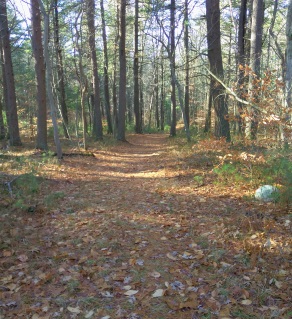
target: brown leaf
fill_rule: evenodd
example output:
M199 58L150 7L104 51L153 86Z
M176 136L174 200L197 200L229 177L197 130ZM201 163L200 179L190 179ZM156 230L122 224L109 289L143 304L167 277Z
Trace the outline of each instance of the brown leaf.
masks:
M197 300L189 299L187 301L183 302L182 301L179 305L179 309L189 308L193 309L197 309L198 305L199 307L199 302Z
M170 259L174 261L178 260L178 258L174 256L170 253L169 254L168 252L166 256Z
M10 251L4 250L3 252L3 256L6 257L8 257L12 256L12 251Z
M172 299L169 299L169 298L165 300L170 309L174 310L178 310L180 309L179 304L178 302Z
M18 256L18 260L22 261L20 262L24 262L28 261L28 256L24 254Z

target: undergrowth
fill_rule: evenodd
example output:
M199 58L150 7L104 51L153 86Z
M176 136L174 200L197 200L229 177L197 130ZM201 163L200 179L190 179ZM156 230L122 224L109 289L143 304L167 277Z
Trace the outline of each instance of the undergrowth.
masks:
M290 158L290 153L284 152L279 152L271 151L273 152L257 155L250 154L246 152L239 153L230 153L220 157L221 162L213 170L216 176L215 183L221 185L227 186L233 184L233 186L240 188L244 185L248 185L255 189L260 186L265 185L271 185L276 186L279 190L279 195L276 200L280 203L289 207L292 201L292 162Z

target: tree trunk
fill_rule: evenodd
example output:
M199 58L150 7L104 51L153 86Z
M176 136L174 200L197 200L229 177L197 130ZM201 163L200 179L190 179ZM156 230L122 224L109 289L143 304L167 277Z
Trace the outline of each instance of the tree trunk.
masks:
M117 26L116 32L114 50L113 74L113 83L112 87L113 97L113 121L114 125L113 126L114 135L117 139L118 129L118 112L117 91L117 61L119 52L118 51L119 36L120 16L119 7L117 4L116 13L116 28Z
M94 114L93 121L93 135L95 139L100 140L103 138L102 123L100 104L100 90L98 72L97 58L96 54L95 39L95 29L94 20L95 8L95 4L94 0L86 0L87 23L89 34L88 42L89 42L90 53L92 68L92 77L94 96L94 103L93 110Z
M242 98L242 88L244 84L244 66L246 63L246 55L245 44L247 13L247 0L241 0L241 1L238 30L238 50L237 54L238 68L238 74L237 91L240 97ZM238 130L241 135L243 132L243 120L241 116L242 115L244 111L243 109L244 107L241 102L238 102L237 104L239 116L238 117Z
M171 80L171 96L172 110L171 121L170 136L176 136L176 125L177 121L176 116L176 95L175 78L175 74L172 73L175 72L175 13L176 7L175 0L171 0L170 9L170 58Z
M143 70L144 57L145 41L145 37L146 36L142 37L141 54L142 55L141 57L139 71L139 83L140 101L140 113L141 127L143 133L144 121L144 87L143 76L144 68Z
M42 41L41 16L38 0L31 0L31 9L32 31L32 44L33 52L35 60L35 69L37 85L37 139L36 148L43 150L48 150L47 139L47 111L46 88L45 67L43 49Z
M286 67L286 76L285 80L286 84L286 96L287 106L291 111L292 103L292 52L292 0L289 1L289 2L287 18L286 27L286 36L287 46Z
M258 77L260 76L261 59L262 47L263 25L264 19L264 0L253 0L252 16L251 33L251 37L250 46L251 44L250 53L250 67L253 73ZM250 139L256 139L258 126L258 112L254 108L250 107L248 109L248 115L246 123L245 136ZM250 74L249 85L249 95L250 99L258 100L258 92L254 91L253 81L254 77Z
M3 117L3 105L2 98L0 95L0 140L4 139L6 134L6 133Z
M3 44L1 38L0 39L0 59L2 75L3 96L2 111L4 111L6 116L6 128L4 127L4 138L7 137L5 138L9 139L9 130L7 133L7 129L9 128L9 119L7 105L7 98L8 100L7 93L7 88L5 74L4 61L2 45ZM4 123L2 124L4 125Z
M142 132L142 123L140 107L139 94L139 24L139 1L135 0L135 13L134 34L134 103L135 125L135 132L139 134L143 133Z
M289 1L289 2L287 18L286 25L286 35L287 43L286 70L285 86L286 92L286 104L288 109L287 114L286 121L291 123L291 113L290 116L288 115L291 109L292 105L292 0ZM288 147L287 138L287 137L284 132L282 138L285 144L285 147ZM291 137L291 132L290 135Z
M56 147L58 160L62 158L62 150L59 136L57 119L56 112L55 100L53 94L52 79L53 81L52 69L51 62L49 54L49 17L48 13L46 13L44 5L42 0L38 0L41 12L43 16L44 20L44 32L43 39L44 53L44 57L46 68L46 90L48 97L54 132L54 139Z
M107 122L107 133L112 135L113 131L111 116L110 96L109 89L109 85L108 64L108 57L107 42L106 29L104 13L104 7L103 0L100 0L101 15L102 29L103 46L104 60L104 91L105 103L105 107Z
M21 145L21 141L19 131L18 117L17 110L16 97L14 76L13 69L11 53L10 40L10 32L9 32L7 16L6 0L0 0L0 22L1 46L3 54L4 68L4 72L3 77L5 77L7 94L7 99L6 104L8 119L8 126L10 145L13 146L17 146Z
M207 110L205 118L204 133L209 133L211 130L211 118L213 102L212 95L212 89L210 84L209 91L209 92L207 100Z
M163 54L163 50L161 49L160 63L161 69L161 85L160 102L160 127L161 131L164 131L164 107L165 97L164 80L164 67Z
M269 36L272 37L273 40L275 44L276 50L277 53L280 58L281 62L282 72L282 78L285 79L286 63L285 51L284 53L282 47L280 44L277 37L273 31L275 22L276 21L276 17L278 10L278 0L275 0L274 3L273 15L271 21L271 23L269 29ZM269 55L267 60L268 64L270 61ZM269 50L271 46L270 41L269 40ZM289 13L289 6L288 8L288 15ZM287 15L287 17L287 22L289 19Z
M184 23L184 36L185 56L185 94L184 103L186 116L186 120L188 127L190 124L190 118L189 103L190 99L189 86L189 70L190 66L189 55L189 21L188 4L189 0L185 0L185 4Z
M222 80L223 78L223 68L221 48L220 25L220 15L219 0L206 0L207 31L208 56L210 67L211 72L217 77ZM211 97L214 105L215 113L215 136L218 138L225 137L228 142L230 139L230 132L229 123L227 118L228 114L228 108L227 104L225 100L225 90L222 84L221 84L212 77L211 78L210 82L211 92Z
M125 132L125 123L126 101L126 57L125 47L126 37L126 6L127 0L120 0L120 37L119 54L120 70L119 93L118 119L118 129L117 140L126 141Z
M65 86L64 73L63 58L62 51L62 47L60 43L59 30L59 24L58 1L60 0L55 0L54 9L54 26L55 38L54 36L56 55L56 64L57 68L58 84L57 86L59 94L60 106L63 123L63 129L65 138L69 138L68 127L69 122L68 117L68 111L66 101Z
M76 33L75 40L75 45L78 52L78 66L77 68L77 63L75 64L76 70L76 72L79 76L79 80L81 100L81 114L83 130L83 146L84 150L87 150L87 136L88 128L86 114L86 98L88 91L88 83L87 78L85 74L83 64L83 60L82 55L83 57L82 43L80 44L79 42L81 37L82 27L83 26L78 26L79 20L83 20L80 17L82 13L82 9L81 9L76 17L74 25ZM92 94L91 99L92 105L93 110L94 108L94 94Z
M154 81L155 89L154 87L155 95L155 116L156 128L160 129L160 124L159 107L159 89L158 84L159 86L158 79L158 62L159 61L155 62L155 72Z

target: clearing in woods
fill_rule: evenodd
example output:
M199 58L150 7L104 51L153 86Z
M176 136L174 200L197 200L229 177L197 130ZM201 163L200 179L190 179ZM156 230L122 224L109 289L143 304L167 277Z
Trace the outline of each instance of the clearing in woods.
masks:
M217 141L195 144L193 148L185 144L181 145L162 134L147 135L128 135L128 142L92 150L93 156L65 156L61 164L49 161L42 164L40 172L45 177L29 205L15 205L2 198L0 210L0 319L29 318L33 319L56 318L153 318L157 319L184 318L291 318L291 268L290 223L286 213L273 204L260 204L251 199L243 200L243 195L251 195L254 190L243 186L239 189L235 184L226 185L215 183L216 179L212 169L220 163L220 157L231 151L226 144ZM40 154L30 154L31 161ZM13 197L16 188L11 182Z

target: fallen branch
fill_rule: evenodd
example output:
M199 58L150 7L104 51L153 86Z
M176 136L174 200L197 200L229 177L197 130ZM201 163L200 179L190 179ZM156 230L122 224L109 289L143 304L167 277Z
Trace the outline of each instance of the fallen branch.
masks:
M259 107L258 106L251 103L238 97L236 93L230 88L221 80L211 72L208 68L204 66L204 67L210 75L224 87L226 91L226 93L232 96L239 102L247 106L250 106L259 111L263 113L263 114L267 114L269 113L265 110Z
M4 186L7 186L8 190L9 193L11 198L13 198L13 194L11 185L15 180L21 176L21 175L14 177L13 179L7 182L4 182Z

